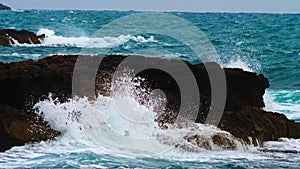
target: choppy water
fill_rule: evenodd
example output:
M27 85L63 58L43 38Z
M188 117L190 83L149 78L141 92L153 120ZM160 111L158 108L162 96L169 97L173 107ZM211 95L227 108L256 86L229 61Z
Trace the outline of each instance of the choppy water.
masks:
M54 167L119 168L201 168L299 168L300 160L300 154L268 153L260 152L254 147L250 147L246 150L242 149L235 151L205 151L194 153L173 149L166 153L148 157L128 155L119 157L117 151L110 151L91 140L90 134L79 129L86 123L73 123L67 115L75 107L81 107L83 112L114 112L115 107L109 103L111 98L98 98L98 102L90 103L80 100L72 100L67 103L54 104L54 101L41 102L36 105L46 114L45 119L49 121L53 127L65 133L55 141L38 143L14 148L0 155L0 168L19 167ZM225 67L238 67L246 70L264 74L270 81L271 86L265 95L266 109L283 113L293 120L300 121L300 14L236 14L214 13L170 13L189 21L203 31L215 47L221 58L219 63ZM199 62L192 52L184 45L179 42L162 35L150 34L140 34L136 35L122 34L115 36L93 37L94 33L105 25L118 18L129 15L136 12L98 11L57 11L22 10L18 11L0 11L0 29L10 28L15 29L25 29L40 34L45 33L47 37L42 45L24 45L20 44L13 47L0 47L0 62L12 62L30 59L38 59L55 54L78 54L84 51L90 54L98 54L109 49L108 53L127 54L134 54L148 48L154 48L171 51L172 54L157 55L169 59L179 57L194 63ZM271 148L300 150L300 140L285 139L280 142L271 142L266 145ZM120 126L112 124L120 124L120 119L116 117L111 119L111 124L116 130L126 127L129 132L143 133L148 126L140 126L140 132L136 126ZM131 106L143 112L148 112L148 110L133 102ZM118 138L106 137L114 143L118 144ZM159 53L142 53L149 56ZM93 41L92 46L85 45ZM140 27L151 27L146 24ZM128 143L127 148L132 148ZM120 102L126 106L128 104ZM93 135L98 138L102 137Z

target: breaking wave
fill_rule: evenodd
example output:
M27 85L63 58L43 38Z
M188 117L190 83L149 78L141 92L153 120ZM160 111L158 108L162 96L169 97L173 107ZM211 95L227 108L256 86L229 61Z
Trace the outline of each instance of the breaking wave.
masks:
M130 41L134 41L136 43L148 43L153 42L153 43L157 42L152 35L148 38L141 36L125 35L121 35L117 37L67 37L56 35L55 31L47 29L48 28L42 28L38 30L37 35L40 35L45 34L45 39L40 43L42 44L21 44L17 42L19 41L14 40L15 46L37 47L38 46L48 46L53 47L68 46L84 48L113 48L123 44Z
M73 98L66 102L62 103L55 99L50 95L49 99L37 103L34 107L39 115L43 116L44 119L50 123L53 128L64 133L61 137L65 137L82 142L89 140L88 144L92 144L99 147L103 151L115 155L138 156L149 156L163 154L173 149L178 149L189 152L199 152L207 150L223 150L228 149L243 150L246 148L241 141L235 138L229 133L212 126L185 121L179 124L167 124L167 129L162 129L158 124L156 120L159 115L165 111L161 108L164 98L158 98L158 96L153 96L148 90L143 88L140 83L143 79L135 77L133 81L128 77L122 77L113 83L108 96L99 95L95 100L91 101L87 98ZM219 137L224 137L232 143L232 147L227 147L217 142L212 138L217 135Z

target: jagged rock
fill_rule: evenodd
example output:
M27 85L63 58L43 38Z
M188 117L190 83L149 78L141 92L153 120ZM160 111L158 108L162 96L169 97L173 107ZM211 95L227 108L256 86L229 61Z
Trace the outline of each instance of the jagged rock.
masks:
M45 36L44 34L39 36L38 36L35 34L26 30L19 30L21 31L10 29L2 29L4 30L0 30L0 46L11 46L17 43L22 44L42 44L40 43L44 40Z
M38 142L44 140L52 139L56 137L61 133L52 129L49 124L43 121L35 116L27 114L19 110L9 106L5 105L0 105L0 152L9 149L14 146L20 146L30 142Z
M284 115L260 110L264 106L263 97L265 89L269 87L269 82L263 75L259 75L255 73L246 72L241 69L228 69L224 68L227 84L227 99L224 114L219 126L222 129L230 132L236 137L244 140L245 142L250 143L248 136L254 141L256 140L260 143L264 141L276 140L280 137L287 137L300 138L300 124L287 119ZM73 55L67 56L54 56L35 61L31 60L8 64L0 63L0 103L20 109L32 108L33 105L50 92L63 101L63 100L71 97L72 91L72 80L75 62L78 56ZM180 106L180 94L178 86L173 78L168 74L157 69L149 69L138 74L146 79L144 85L153 89L159 88L165 92L167 99L167 109L176 114ZM203 122L205 119L210 106L211 95L209 78L203 64L192 65L186 62L186 63L193 72L198 84L200 93L200 107L198 115L197 122ZM106 95L110 85L112 75L118 66L127 56L108 56L103 58L97 74L96 85L96 91ZM166 61L160 58L147 58L147 62L162 62L176 67L180 61ZM86 62L82 69L89 68L89 63L94 63L95 57L86 56L86 59L92 62ZM160 120L168 122L174 122L173 115L168 119L161 118ZM220 69L220 66L215 63L210 63L213 69ZM94 81L85 81L86 85ZM216 136L215 141L221 140ZM128 56L132 58L137 56ZM181 71L176 69L177 73ZM228 142L229 147L231 142Z
M251 107L247 107L237 112L229 111L225 111L219 125L220 128L227 131L236 136L242 139L249 144L251 143L255 145L263 145L263 141L277 141L280 137L293 138L300 138L300 124L288 119L285 115L279 113L267 112L263 110L257 108Z
M11 8L5 5L1 4L0 5L0 10L11 10Z

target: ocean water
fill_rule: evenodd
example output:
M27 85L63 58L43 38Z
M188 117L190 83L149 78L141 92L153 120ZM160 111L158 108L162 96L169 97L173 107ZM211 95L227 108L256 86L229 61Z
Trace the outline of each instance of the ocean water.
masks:
M258 147L250 146L246 147L242 146L237 150L229 151L220 150L217 146L210 150L201 150L193 152L168 146L163 146L152 138L153 134L161 133L162 138L166 136L170 142L175 140L180 142L180 136L198 129L208 138L212 133L223 132L211 126L197 125L187 126L184 130L176 129L169 135L165 135L158 128L155 123L133 125L128 123L116 113L119 107L126 111L131 118L137 118L129 112L139 112L151 121L155 117L154 107L158 105L156 101L146 106L139 104L136 100L136 95L131 95L132 91L131 86L121 85L126 93L122 93L122 97L111 97L99 96L94 102L90 102L85 98L74 98L65 103L60 103L51 99L39 102L35 106L44 117L52 126L63 133L60 137L53 141L30 144L12 149L0 154L0 168L18 168L22 167L51 168L172 168L300 168L300 155L288 153L273 153L261 152ZM269 79L271 87L267 91L264 97L266 105L265 109L283 113L290 119L300 122L300 14L273 14L187 13L170 13L191 23L204 33L214 46L220 58L218 62L224 67L234 67L263 74ZM114 36L94 37L95 33L116 19L138 13L133 11L124 12L112 11L58 11L36 10L15 10L13 11L0 11L0 29L25 29L40 34L46 33L46 39L41 45L17 44L12 47L0 47L0 61L8 63L31 59L36 60L56 54L78 54L82 53L94 55L101 54L142 54L148 56L157 56L168 59L181 59L196 63L200 61L190 49L181 42L160 34L149 33L129 34L125 33ZM280 150L293 150L300 151L300 140L282 138L280 141L266 143L266 148ZM113 128L120 136L124 131L132 137L139 138L148 138L149 143L139 142L133 143L122 137L118 137L104 130L108 127ZM75 119L70 117L70 113L78 111L82 113ZM137 28L142 29L153 26L146 23ZM109 125L100 125L103 118ZM116 26L112 33L121 31ZM148 48L155 48L158 52L154 52ZM162 27L162 31L172 31ZM161 148L167 151L160 152ZM168 51L166 54L160 51Z

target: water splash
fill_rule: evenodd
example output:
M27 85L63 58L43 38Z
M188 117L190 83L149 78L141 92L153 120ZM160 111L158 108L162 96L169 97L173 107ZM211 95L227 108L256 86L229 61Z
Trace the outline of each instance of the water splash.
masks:
M99 95L95 100L91 101L87 98L73 98L61 104L57 99L52 99L51 96L46 100L38 102L34 107L39 115L42 115L44 119L50 123L53 128L63 132L62 138L66 136L75 140L86 139L86 137L101 149L112 154L116 154L130 156L157 155L168 151L175 148L179 148L185 151L199 152L207 149L212 150L239 149L244 149L243 143L239 140L235 138L229 133L208 125L198 124L191 122L185 122L178 124L169 124L167 129L162 129L156 121L157 116L165 111L165 109L159 109L163 104L164 98L156 98L152 95L150 90L143 87L142 83L144 79L138 77L134 78L130 78L130 73L126 72L121 74L120 78L117 78L112 84L109 96ZM206 143L200 144L198 139L205 139ZM231 147L224 145L224 138ZM221 139L216 141L215 137Z

